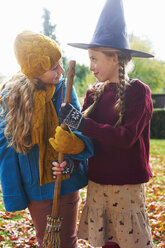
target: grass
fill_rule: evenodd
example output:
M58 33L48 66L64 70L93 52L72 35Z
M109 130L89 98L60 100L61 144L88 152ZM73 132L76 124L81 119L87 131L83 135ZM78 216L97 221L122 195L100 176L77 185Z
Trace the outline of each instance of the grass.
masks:
M151 142L150 156L160 156L164 157L165 155L165 139L151 139L151 140L150 144Z
M156 181L162 184L164 184L165 178L165 139L159 140L155 139L151 139L150 152L150 164L153 171L156 177Z

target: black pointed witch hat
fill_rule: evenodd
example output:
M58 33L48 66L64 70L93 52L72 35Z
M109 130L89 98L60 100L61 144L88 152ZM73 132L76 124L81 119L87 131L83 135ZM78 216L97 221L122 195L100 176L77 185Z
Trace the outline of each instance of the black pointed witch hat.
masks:
M79 48L84 49L94 48L101 47L107 47L111 48L116 49L130 53L131 56L136 57L140 57L147 58L154 57L153 55L143 52L130 49L127 35L125 19L124 14L124 12L122 0L106 0L106 2L103 9L101 13L92 39L90 43L89 44L81 43L68 43L68 45Z

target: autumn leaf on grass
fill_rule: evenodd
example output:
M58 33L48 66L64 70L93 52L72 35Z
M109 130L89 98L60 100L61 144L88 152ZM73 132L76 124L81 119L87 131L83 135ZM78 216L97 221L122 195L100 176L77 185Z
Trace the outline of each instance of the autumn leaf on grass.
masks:
M0 241L5 241L4 237L0 235Z

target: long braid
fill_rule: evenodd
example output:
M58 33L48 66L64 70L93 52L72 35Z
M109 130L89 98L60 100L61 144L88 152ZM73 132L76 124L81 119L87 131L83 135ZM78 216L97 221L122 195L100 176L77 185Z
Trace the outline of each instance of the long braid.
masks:
M116 104L115 109L117 109L119 117L118 121L116 122L115 127L117 127L121 125L122 123L123 118L125 111L125 92L126 88L125 73L125 68L124 59L119 54L119 83L120 81L118 91L119 98Z

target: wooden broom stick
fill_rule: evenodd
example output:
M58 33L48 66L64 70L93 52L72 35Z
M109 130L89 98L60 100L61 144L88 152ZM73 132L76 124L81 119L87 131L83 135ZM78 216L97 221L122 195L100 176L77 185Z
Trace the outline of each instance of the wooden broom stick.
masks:
M54 196L52 210L52 217L57 218L58 218L59 214L60 202L60 197L61 187L62 175L57 175L56 180L54 192ZM72 91L73 81L75 73L75 68L76 62L74 61L70 61L69 63L68 72L67 83L65 95L65 99L64 102L71 102ZM64 158L64 154L60 152L59 151L58 158L58 162L61 163L62 163ZM62 123L61 126L64 130L68 130L68 126Z

